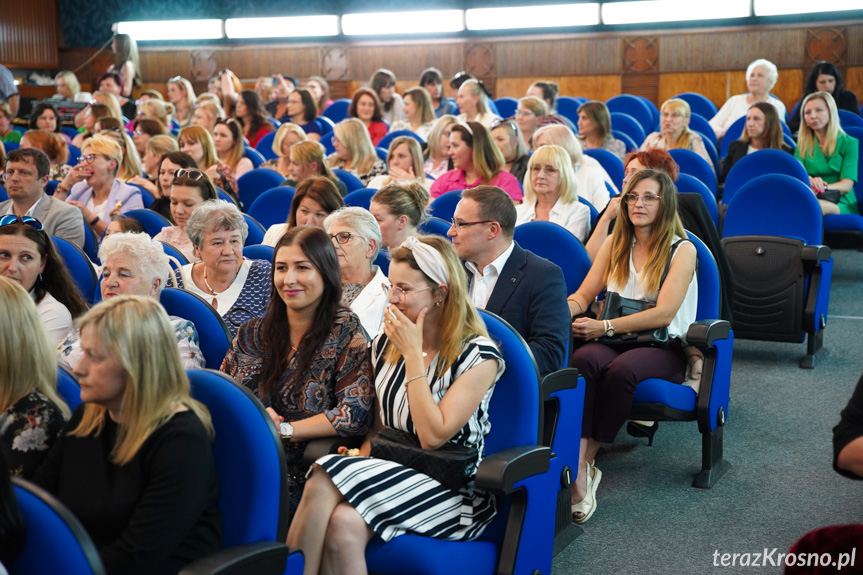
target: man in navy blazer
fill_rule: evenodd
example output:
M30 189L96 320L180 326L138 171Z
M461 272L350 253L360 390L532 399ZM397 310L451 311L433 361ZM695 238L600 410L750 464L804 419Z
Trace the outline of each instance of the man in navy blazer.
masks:
M510 197L500 188L493 186L480 186L464 191L454 213L453 224L448 233L459 256L465 263L468 274L470 296L476 307L495 313L508 322L527 342L533 353L541 374L554 371L566 365L565 350L570 331L570 318L563 272L557 265L521 248L513 239L516 217L515 207Z

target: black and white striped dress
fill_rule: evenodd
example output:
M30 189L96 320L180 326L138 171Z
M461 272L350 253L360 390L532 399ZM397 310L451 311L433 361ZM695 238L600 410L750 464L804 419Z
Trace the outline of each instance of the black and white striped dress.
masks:
M374 532L386 541L406 532L451 540L470 540L479 536L495 516L495 502L492 495L474 488L472 481L461 491L452 491L427 475L393 462L375 458L327 455L316 462L330 477L349 503L354 506ZM379 416L387 427L415 433L404 385L405 370L402 358L395 364L386 363L383 356L387 341L385 334L379 334L372 347L372 360L376 375L376 390L381 412ZM498 360L497 381L504 371L504 362L497 347L486 337L478 336L465 343L461 354L448 370L429 384L437 404L457 377L488 358ZM466 424L450 441L462 445L477 446L482 455L485 435L489 432L488 408L494 385L484 396L479 406ZM428 372L430 376L434 373L440 356L431 361Z

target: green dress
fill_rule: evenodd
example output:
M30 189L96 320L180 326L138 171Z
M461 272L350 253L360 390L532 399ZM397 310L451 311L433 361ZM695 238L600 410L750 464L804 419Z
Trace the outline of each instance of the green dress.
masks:
M819 145L815 145L811 157L802 158L798 149L794 153L795 157L800 160L810 177L820 177L828 184L833 184L842 179L849 179L857 183L858 167L858 155L859 143L856 138L840 132L837 139L836 151L831 157L825 158ZM860 214L855 193L853 189L847 193L843 194L838 204L841 214Z

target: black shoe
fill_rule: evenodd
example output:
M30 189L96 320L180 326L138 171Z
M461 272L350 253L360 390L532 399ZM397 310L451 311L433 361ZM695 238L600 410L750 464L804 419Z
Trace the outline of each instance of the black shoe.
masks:
M648 445L652 447L653 438L658 428L658 422L654 422L652 426L646 426L635 421L629 421L627 425L627 432L630 436L638 438L643 437L648 438Z

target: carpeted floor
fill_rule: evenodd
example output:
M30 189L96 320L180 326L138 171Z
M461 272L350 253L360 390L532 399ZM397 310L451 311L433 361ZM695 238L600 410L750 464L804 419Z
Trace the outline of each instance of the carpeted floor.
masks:
M795 541L813 528L835 524L863 522L863 484L839 476L832 469L832 431L863 370L863 253L851 250L834 251L835 264L824 350L814 371L797 367L806 345L736 340L732 378L730 413L725 432L725 457L733 466L711 491L691 488L691 478L700 468L701 443L695 423L663 423L650 448L645 439L630 438L623 429L596 464L603 471L596 514L584 525L584 533L555 558L552 572L557 575L584 573L614 574L782 573L782 567L714 567L714 553L752 553L775 549L784 554ZM856 561L863 564L863 541Z

